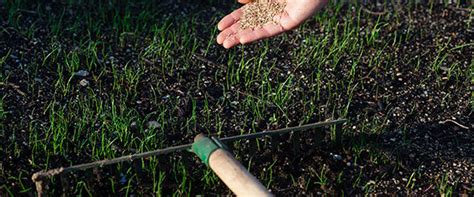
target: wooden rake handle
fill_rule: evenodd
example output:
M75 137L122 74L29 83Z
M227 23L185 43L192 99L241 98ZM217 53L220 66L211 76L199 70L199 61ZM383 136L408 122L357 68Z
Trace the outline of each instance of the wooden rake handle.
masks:
M264 186L241 164L227 151L221 147L216 142L202 134L197 135L195 138L192 149L217 175L228 187L236 196L272 196Z

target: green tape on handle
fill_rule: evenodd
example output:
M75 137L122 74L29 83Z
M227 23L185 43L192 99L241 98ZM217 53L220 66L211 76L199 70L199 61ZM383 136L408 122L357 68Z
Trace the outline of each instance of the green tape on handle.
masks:
M196 139L195 141L192 145L192 149L195 154L208 166L209 166L209 158L212 153L216 150L220 148L213 140L203 135Z

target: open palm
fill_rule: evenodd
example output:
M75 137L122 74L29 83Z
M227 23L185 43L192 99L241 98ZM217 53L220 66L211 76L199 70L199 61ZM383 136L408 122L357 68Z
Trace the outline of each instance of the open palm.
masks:
M287 1L283 12L281 15L275 16L276 24L272 23L265 24L262 27L253 29L249 28L241 30L239 26L239 21L243 14L243 10L242 7L234 11L230 14L224 17L218 24L218 29L221 31L217 37L217 42L226 48L230 48L239 44L244 44L271 37L292 29L296 27L302 23L325 5L326 5L328 0L280 0L283 1ZM240 3L247 3L251 0L239 0Z

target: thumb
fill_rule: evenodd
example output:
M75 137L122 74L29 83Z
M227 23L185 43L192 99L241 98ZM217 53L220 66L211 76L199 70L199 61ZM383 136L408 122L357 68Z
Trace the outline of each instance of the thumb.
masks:
M245 4L251 2L251 0L238 0L239 3Z

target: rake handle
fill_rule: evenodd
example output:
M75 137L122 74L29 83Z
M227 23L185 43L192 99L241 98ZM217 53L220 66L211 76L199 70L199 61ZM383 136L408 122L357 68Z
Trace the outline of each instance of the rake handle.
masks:
M228 152L223 149L218 149L212 153L209 159L209 166L217 175L229 188L237 196L272 196L264 186L246 169Z
M213 150L207 152L207 156L201 158L215 173L227 186L236 196L272 196L264 186L240 163L232 156L229 152L222 148L215 148L214 146ZM201 134L195 137L195 143L201 140L209 140L205 143L202 143L201 147L206 146L213 142L208 138Z

